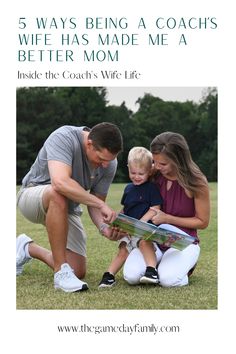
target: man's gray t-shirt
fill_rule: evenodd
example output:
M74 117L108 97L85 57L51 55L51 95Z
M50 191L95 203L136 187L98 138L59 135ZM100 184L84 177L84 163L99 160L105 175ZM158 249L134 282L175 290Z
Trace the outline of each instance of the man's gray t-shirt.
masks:
M42 185L51 183L48 167L48 161L53 160L62 162L72 167L72 178L76 181L86 190L90 190L91 193L106 196L110 185L115 175L117 166L117 161L116 159L110 162L107 168L100 167L96 169L92 167L87 158L84 150L83 141L83 131L89 131L89 128L85 127L68 126L64 126L54 131L46 140L29 172L27 174L23 179L22 186L25 187L32 185ZM80 212L79 204L69 200L69 213L76 213Z

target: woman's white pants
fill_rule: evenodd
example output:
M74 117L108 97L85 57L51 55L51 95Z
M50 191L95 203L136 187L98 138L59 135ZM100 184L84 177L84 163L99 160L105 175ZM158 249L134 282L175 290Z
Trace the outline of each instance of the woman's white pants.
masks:
M163 253L157 246L155 251L157 260L158 268L157 268L159 277L160 285L164 287L184 286L188 284L188 274L189 270L193 268L196 264L198 260L200 253L200 248L198 244L192 244L181 251L171 248ZM134 285L139 284L139 280L144 274L146 269L146 265L143 256L138 248L134 248L130 253L124 265L123 274L124 272L124 278L129 284Z

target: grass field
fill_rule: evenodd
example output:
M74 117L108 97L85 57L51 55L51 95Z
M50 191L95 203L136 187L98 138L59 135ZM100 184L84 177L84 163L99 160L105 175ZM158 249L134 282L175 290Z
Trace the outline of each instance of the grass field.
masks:
M117 244L101 237L96 228L91 222L85 207L82 219L88 235L87 252L88 257L87 266L87 274L85 280L89 285L89 291L80 293L69 294L54 290L53 283L53 272L44 264L36 260L26 264L23 274L17 278L16 284L17 296L16 303L17 309L172 309L217 309L217 183L210 183L211 197L211 220L208 228L199 232L201 243L201 253L197 268L190 279L189 286L178 288L163 288L159 286L130 286L122 279L122 270L117 276L117 284L111 289L98 290L98 284L103 273L106 269L117 250ZM46 231L43 226L30 223L17 210L17 234L25 233L32 237L36 242L45 247L49 247ZM109 205L119 212L120 209L120 200L124 186L123 184L113 184L109 192L108 201Z

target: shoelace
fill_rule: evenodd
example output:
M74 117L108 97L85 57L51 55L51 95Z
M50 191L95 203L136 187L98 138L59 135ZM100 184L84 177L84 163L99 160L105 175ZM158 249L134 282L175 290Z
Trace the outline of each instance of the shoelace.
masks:
M60 276L63 280L66 279L67 279L71 277L71 273L73 277L74 275L74 270L70 269L72 270L60 271L61 272L57 275Z

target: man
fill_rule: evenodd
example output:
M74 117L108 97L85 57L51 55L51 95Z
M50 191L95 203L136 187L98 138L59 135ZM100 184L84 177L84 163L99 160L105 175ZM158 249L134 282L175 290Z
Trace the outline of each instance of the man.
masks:
M35 223L43 223L46 227L51 249L50 251L36 244L31 238L24 234L17 237L16 242L16 271L18 276L22 273L24 264L32 258L42 261L54 270L54 285L56 289L60 289L66 292L74 292L88 289L88 285L79 279L84 277L86 272L86 235L80 217L82 213L80 204L86 205L91 219L103 235L109 239L117 240L120 236L110 230L106 224L114 220L116 214L105 202L109 187L114 177L117 166L117 156L123 147L122 137L119 129L113 124L104 122L96 125L91 129L84 127L64 126L54 131L46 140L28 174L23 178L22 187L17 196L17 203L20 210L27 219Z

